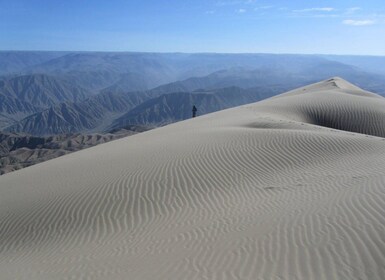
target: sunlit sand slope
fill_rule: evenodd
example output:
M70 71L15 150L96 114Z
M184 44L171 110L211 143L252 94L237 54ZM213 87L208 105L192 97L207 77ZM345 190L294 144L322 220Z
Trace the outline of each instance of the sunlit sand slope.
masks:
M385 99L359 89L340 79L335 78L260 102L211 114L94 147L8 174L0 177L0 279L384 279L385 272L385 140Z

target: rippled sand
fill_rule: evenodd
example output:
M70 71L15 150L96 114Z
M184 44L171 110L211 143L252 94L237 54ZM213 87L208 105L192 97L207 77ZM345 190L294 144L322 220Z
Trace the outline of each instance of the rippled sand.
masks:
M218 112L105 144L58 158L0 177L0 279L372 279L384 279L385 268L385 140L385 99L362 90L337 77L260 102Z

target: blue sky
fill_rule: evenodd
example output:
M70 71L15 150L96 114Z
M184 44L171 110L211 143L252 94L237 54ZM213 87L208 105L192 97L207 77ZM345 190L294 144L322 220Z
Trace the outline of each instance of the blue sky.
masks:
M363 54L374 55L385 55L385 0L341 0L337 1L289 0L175 0L92 0L0 0L0 49L7 50L133 51L176 52L220 52L241 53L245 52L282 53Z

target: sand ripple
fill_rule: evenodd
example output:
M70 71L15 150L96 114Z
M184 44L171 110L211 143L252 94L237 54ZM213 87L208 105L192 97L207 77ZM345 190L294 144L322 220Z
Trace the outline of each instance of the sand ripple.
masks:
M0 279L383 279L385 272L385 177L384 173L385 159L385 99L357 88L340 79L335 78L261 102L219 112L101 145L8 174L0 177Z

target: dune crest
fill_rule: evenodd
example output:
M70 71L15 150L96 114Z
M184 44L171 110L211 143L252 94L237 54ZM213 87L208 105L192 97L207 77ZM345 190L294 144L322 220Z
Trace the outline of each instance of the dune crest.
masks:
M325 127L339 130L360 133L374 136L385 137L385 112L384 108L385 104L385 99L378 95L361 89L340 78L336 77L331 79L300 88L248 106L252 110L256 112L260 115L271 116L276 119L289 120L302 123L302 125L307 124Z
M263 101L214 113L94 147L8 174L0 177L0 271L4 279L264 279L382 279L385 274L385 217L383 209L385 204L385 176L383 170L385 163L385 99L359 89L340 79L334 78Z
M358 87L339 77L333 77L333 78L302 87L287 92L276 96L271 98L276 98L286 96L304 94L308 92L313 92L335 90L342 94L349 94L368 97L383 98L382 96L376 94L362 89Z

